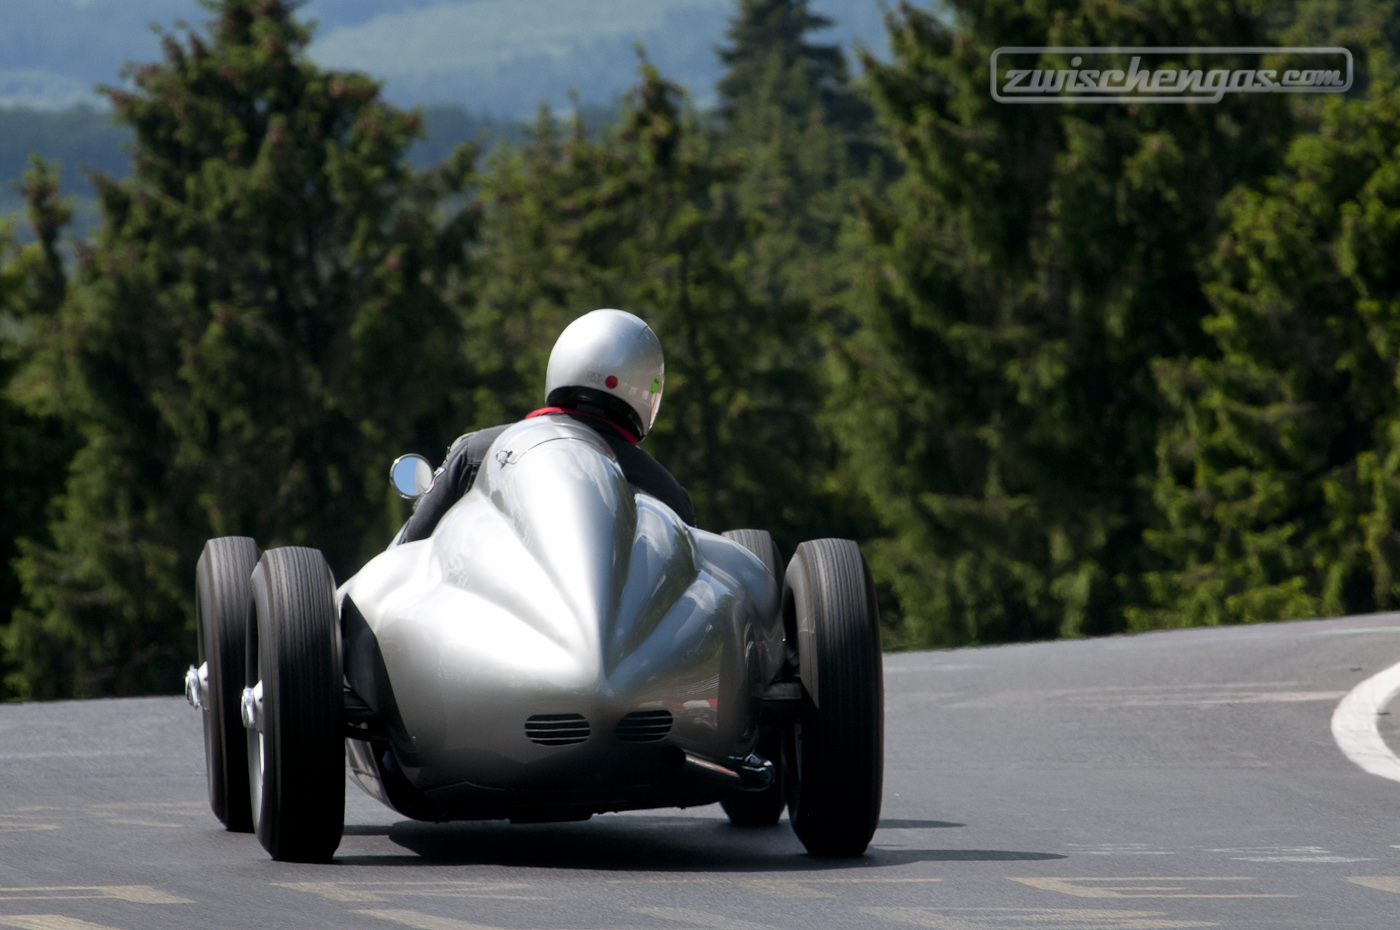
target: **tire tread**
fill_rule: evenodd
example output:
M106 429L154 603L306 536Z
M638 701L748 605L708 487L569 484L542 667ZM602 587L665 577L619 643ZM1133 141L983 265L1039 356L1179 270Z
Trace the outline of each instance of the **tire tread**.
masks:
M247 537L221 537L208 540L196 565L196 608L199 663L207 663L209 706L204 713L206 764L211 809L231 832L252 832L252 817L248 802L248 774L245 735L240 712L240 700L244 677L244 642L251 608L250 577L261 555L255 540Z
M277 860L312 862L329 861L342 838L344 819L344 767L342 689L339 631L334 605L334 581L320 551L301 547L285 547L264 552L254 584L258 599L258 647L263 680L266 759L258 834L266 850Z
M800 670L805 692L801 723L802 749L801 775L788 794L793 827L811 855L845 857L863 854L878 824L883 781L883 687L877 610L869 570L856 542L840 539L818 539L800 544L789 567L785 598L793 598L799 626Z

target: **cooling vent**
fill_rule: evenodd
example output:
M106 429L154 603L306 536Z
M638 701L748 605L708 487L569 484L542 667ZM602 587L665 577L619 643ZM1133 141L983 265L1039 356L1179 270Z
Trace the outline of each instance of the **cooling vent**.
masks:
M672 725L672 714L666 710L635 711L627 715L617 724L616 736L619 740L633 742L647 742L659 740L667 735Z
M538 744L554 746L581 743L590 736L590 724L581 714L537 714L528 718L525 724L525 731L528 738Z

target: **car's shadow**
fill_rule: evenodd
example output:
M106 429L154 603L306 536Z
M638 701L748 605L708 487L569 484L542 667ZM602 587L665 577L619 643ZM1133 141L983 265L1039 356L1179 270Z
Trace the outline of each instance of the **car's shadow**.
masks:
M406 821L389 826L347 826L346 836L384 836L405 853L360 853L343 847L334 862L351 866L484 865L586 870L666 872L807 872L881 868L923 861L1028 861L1066 858L1061 854L1007 850L939 849L882 845L879 831L866 855L855 859L824 859L809 857L786 821L772 828L737 828L720 819L657 815L600 816L583 823L520 825L492 822L434 824ZM963 825L938 820L882 820L881 830L914 830L952 828Z

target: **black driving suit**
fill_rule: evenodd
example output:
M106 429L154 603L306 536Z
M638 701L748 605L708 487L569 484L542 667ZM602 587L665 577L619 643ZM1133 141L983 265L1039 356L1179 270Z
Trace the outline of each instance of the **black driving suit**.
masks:
M410 542L427 538L445 513L470 489L490 446L500 434L514 424L506 424L466 434L458 438L449 449L447 458L429 490L417 502L414 510L401 535L400 542ZM608 422L600 418L572 411L558 411L542 415L565 416L594 428L614 452L625 477L637 489L661 500L689 525L695 526L694 509L688 493L662 465L624 436Z

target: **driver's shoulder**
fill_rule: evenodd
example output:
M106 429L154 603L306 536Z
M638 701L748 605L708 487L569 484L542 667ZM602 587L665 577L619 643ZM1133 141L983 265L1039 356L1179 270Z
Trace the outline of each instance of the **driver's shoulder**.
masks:
M466 433L460 436L448 447L448 459L465 457L469 464L480 464L490 446L500 434L512 426L512 422Z

